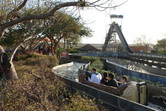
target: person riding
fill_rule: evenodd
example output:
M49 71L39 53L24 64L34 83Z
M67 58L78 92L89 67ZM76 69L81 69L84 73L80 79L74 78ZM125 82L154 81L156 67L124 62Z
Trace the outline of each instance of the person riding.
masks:
M115 78L114 80L115 76L113 73L109 73L107 77L108 80L107 85L109 86L118 87L118 83L117 82Z
M126 83L127 85L126 81L127 83L127 77L123 75L122 77L121 75L120 81L121 83L119 87L123 87Z
M107 78L107 74L109 73L105 72L104 72L102 76L101 83L102 84L107 85L108 79Z
M91 71L91 79L89 76L88 79L91 83L92 82L99 84L100 84L100 82L102 78L101 74L97 72L96 73L96 68L92 68Z

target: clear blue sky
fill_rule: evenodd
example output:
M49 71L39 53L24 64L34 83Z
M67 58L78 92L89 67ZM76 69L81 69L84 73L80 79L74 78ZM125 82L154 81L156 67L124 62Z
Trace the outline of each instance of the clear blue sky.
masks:
M94 9L85 9L82 11L80 13L83 18L83 19L87 24L87 26L91 28L94 32L93 31L93 36L90 38L83 38L81 42L84 43L98 43L103 44L105 39L106 33L107 33L109 28L109 24L111 24L110 14L120 14L124 15L124 17L122 21L122 30L124 35L126 39L129 44L133 44L133 42L136 38L142 36L140 35L145 35L147 39L145 40L154 43L158 40L164 38L166 38L166 12L165 14L166 8L166 0L128 0L128 2L121 6L115 9L109 10L102 12L98 11ZM126 0L114 0L116 5L117 4Z

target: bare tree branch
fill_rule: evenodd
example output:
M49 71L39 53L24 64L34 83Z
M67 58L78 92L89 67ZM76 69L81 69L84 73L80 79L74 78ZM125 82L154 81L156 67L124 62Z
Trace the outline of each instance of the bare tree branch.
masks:
M53 16L56 11L61 8L65 7L74 6L78 6L80 2L66 2L68 3L64 3L57 5L51 10L47 13L45 14L38 15L34 15L24 16L15 20L5 23L0 26L0 39L3 35L3 33L5 29L21 22L33 19L44 19L50 16Z
M26 4L28 0L24 0L22 3L22 5L21 3L18 7L11 11L7 14L7 18L5 19L9 19L16 16L17 15L16 12L17 12L23 8ZM3 20L4 16L2 16L0 17L1 21Z
M126 0L126 1L120 4L113 6L108 6L110 5L106 6L102 6L108 2L107 0L106 2L99 4L92 4L88 7L94 7L99 11L104 11L109 8L115 8L120 6L126 3L128 0ZM112 0L112 1L113 1L114 0ZM111 5L111 2L110 3ZM99 10L99 8L100 8L100 9Z
M28 0L24 0L22 4L21 4L16 8L10 12L9 13L8 15L12 14L14 12L21 10L26 4Z

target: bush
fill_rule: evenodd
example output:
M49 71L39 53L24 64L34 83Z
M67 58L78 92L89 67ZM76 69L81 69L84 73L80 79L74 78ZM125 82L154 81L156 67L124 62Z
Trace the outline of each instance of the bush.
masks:
M56 62L56 58L54 57L35 54L35 56L34 57L32 54L30 58L28 54L23 57L28 59L27 60L21 59L21 58L14 62L15 67L17 71L19 79L14 81L6 81L3 85L7 86L6 87L1 89L2 94L0 96L0 102L1 110L4 111L53 111L55 110L62 111L71 110L69 111L79 110L94 111L98 110L98 108L96 104L92 101L85 97L83 97L79 94L75 94L74 96L66 97L63 96L67 94L65 83L52 73L50 68L48 67L54 66ZM43 68L43 64L47 64L47 66ZM3 84L0 84L0 89L2 85Z
M42 68L48 67L51 68L59 64L59 63L58 59L54 56L43 55L36 53L30 53L30 54L18 56L16 56L15 60L18 62L25 60L24 63L24 65L30 65L34 66L37 65L41 67Z
M81 56L81 59L86 61L93 62L99 60L101 59L98 57L93 57L85 56Z
M74 49L70 49L69 53L78 53L78 50Z
M40 54L36 53L28 53L28 54L17 56L19 55L15 55L14 58L15 61L24 60L28 58L35 58L40 56Z
M92 70L90 69L95 68L97 69L97 73L98 71L101 75L102 74L105 72L110 73L110 71L106 70L108 71L104 70L104 65L102 61L98 58L94 58L94 60L88 68L88 70ZM91 58L90 57L90 59L91 59Z
M162 55L166 55L166 50L158 50L157 53L158 54Z
M97 105L95 103L95 99L91 100L93 99L88 99L88 97L84 95L82 97L81 94L77 92L75 95L74 93L74 95L71 99L69 105L65 105L65 110L70 111L99 111L99 109Z

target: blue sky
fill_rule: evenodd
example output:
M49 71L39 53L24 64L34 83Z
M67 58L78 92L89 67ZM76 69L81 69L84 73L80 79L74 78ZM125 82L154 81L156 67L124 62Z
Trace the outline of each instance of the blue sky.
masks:
M126 39L129 44L133 44L137 37L144 35L146 36L146 41L154 43L158 40L164 38L166 38L166 8L165 3L166 5L166 0L128 0L128 2L121 6L115 9L110 9L103 12L98 11L94 9L85 9L80 12L81 15L87 26L91 28L94 32L93 31L93 36L90 38L83 38L81 42L84 43L98 43L103 44L105 39L106 33L107 33L109 28L109 24L111 24L110 14L120 14L124 15L124 17L122 21L122 31ZM116 5L117 4L122 2L126 0L114 0Z

